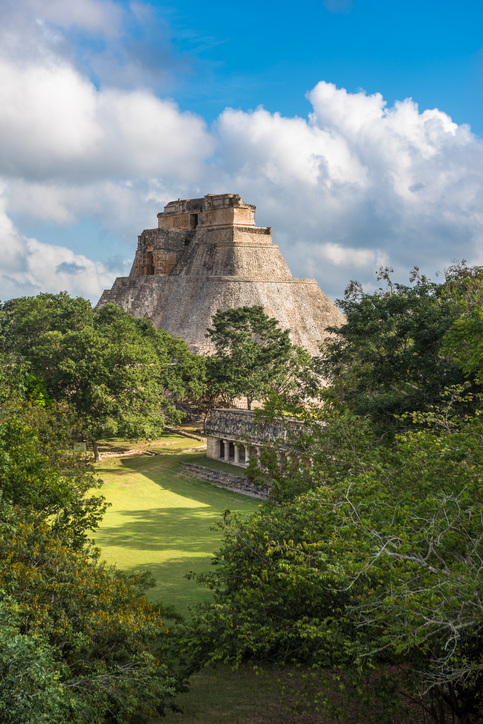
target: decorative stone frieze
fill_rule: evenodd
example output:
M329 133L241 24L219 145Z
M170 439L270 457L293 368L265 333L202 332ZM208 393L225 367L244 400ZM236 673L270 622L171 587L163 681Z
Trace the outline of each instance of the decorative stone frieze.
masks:
M259 456L261 446L268 444L275 447L282 453L288 453L290 449L290 439L292 435L302 428L302 423L288 418L278 419L270 424L263 424L259 422L254 412L249 410L215 408L211 411L205 423L205 432L207 436L207 457L224 461L235 465L246 466L250 457Z

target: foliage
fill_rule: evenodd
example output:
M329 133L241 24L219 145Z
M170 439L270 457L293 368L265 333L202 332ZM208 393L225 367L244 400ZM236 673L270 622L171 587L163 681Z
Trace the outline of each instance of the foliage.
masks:
M446 334L443 346L444 351L461 367L468 376L475 375L479 385L483 384L483 269L479 267L469 268L464 267L459 269L460 273L457 279L449 286L448 295L457 302L460 315L454 322Z
M178 685L166 664L174 659L164 618L174 614L149 605L143 595L145 588L152 585L148 575L126 575L99 563L99 551L87 546L87 533L97 526L106 508L105 499L94 490L100 486L84 456L74 453L72 443L79 430L76 415L66 402L51 402L31 393L29 365L4 355L0 369L0 718L2 722L76 722L90 724L109 722L147 722L151 716L161 713L172 698Z
M0 590L4 591L3 602L15 602L15 622L7 620L0 634L13 655L8 664L0 657L2 680L0 703L11 717L1 721L64 721L94 724L105 722L145 722L156 713L162 713L166 703L175 694L175 681L161 661L167 629L161 618L162 610L147 603L142 593L143 582L139 577L117 574L99 562L95 551L73 550L65 539L56 535L46 523L22 509L3 504L0 509ZM20 680L30 687L31 702L24 701L30 691L22 687L22 697L15 696ZM20 719L24 707L30 712L31 719ZM37 659L36 668L30 669L28 663ZM50 715L62 711L65 718ZM44 662L42 672L38 668L38 662ZM48 703L43 697L52 695Z
M12 300L3 305L0 316L2 326L1 339L4 351L23 355L32 365L33 371L45 382L48 394L58 401L64 400L75 406L83 425L84 433L93 444L95 456L98 460L97 440L105 437L122 436L130 439L155 437L163 431L165 422L179 422L183 414L176 409L176 400L191 394L200 394L203 389L203 376L199 363L184 341L154 328L150 321L132 317L123 310L109 304L94 311L84 299L71 299L65 292L57 295L43 294L36 297Z
M372 293L364 292L359 284L353 282L347 287L344 299L337 301L346 317L346 323L338 328L330 328L333 335L322 350L319 371L331 384L330 395L340 402L347 403L356 414L367 415L382 429L392 429L409 420L401 416L406 412L427 410L429 406L440 403L444 387L461 384L465 381L465 376L457 360L450 357L443 346L443 338L460 314L457 294L447 293L450 288L462 290L460 282L464 267L455 265L448 270L445 282L435 283L423 276L415 268L411 276L411 285L392 283L390 276L391 269L381 269L377 278L387 284Z
M220 310L212 317L212 328L207 330L207 335L216 345L216 353L206 359L208 385L211 393L214 397L221 395L230 400L239 397L246 397L248 410L254 400L264 400L272 390L289 392L296 387L296 378L311 362L310 356L303 350L291 344L288 330L281 330L277 320L267 317L261 306L247 306L224 311Z
M481 485L483 423L478 413L463 420L453 410L468 402L455 390L444 407L417 414L406 434L397 435L393 446L380 445L370 427L362 420L360 437L357 432L361 418L345 414L326 412L328 427L307 423L296 454L310 455L313 467L301 470L294 489L294 468L279 476L279 488L285 482L287 490L284 501L265 505L247 522L226 513L223 523L224 545L214 558L214 572L196 577L215 591L215 604L199 607L186 641L199 663L220 660L235 666L248 659L258 664L301 665L308 671L319 671L321 684L348 686L351 681L355 693L368 695L361 682L372 676L380 682L372 691L384 694L387 708L384 721L398 720L402 700L418 703L433 721L442 724L448 714L462 724L481 720L483 606L481 602L483 542L483 489ZM319 706L327 705L327 698L319 697ZM296 486L305 483L304 494Z
M17 362L7 355L0 358L0 487L0 499L29 508L49 519L51 526L58 532L63 531L70 536L72 546L83 545L89 531L97 527L106 509L104 498L93 491L102 484L94 475L92 467L86 463L85 457L75 452L73 448L73 439L79 434L80 426L74 411L65 403L51 403L45 407L45 398L37 395L32 399L29 386L31 376L28 365Z
M21 618L18 605L0 592L0 680L2 684L0 688L0 720L6 724L38 724L42 722L50 724L63 724L68 713L60 679L60 673L51 648L43 636L39 635L32 637L20 631Z

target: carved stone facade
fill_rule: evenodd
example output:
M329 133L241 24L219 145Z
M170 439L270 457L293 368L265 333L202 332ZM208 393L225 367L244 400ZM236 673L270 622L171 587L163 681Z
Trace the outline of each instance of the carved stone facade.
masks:
M207 457L242 466L246 466L250 458L260 454L260 447L268 443L276 447L281 457L291 451L288 442L291 435L302 427L302 423L290 419L276 420L271 424L261 425L256 419L254 411L216 408L212 410L205 424L205 432L207 436Z
M186 340L194 352L205 354L213 351L213 345L205 336L215 311L244 306L261 305L269 317L276 318L283 329L290 329L292 342L315 354L326 335L325 327L343 323L344 318L312 279L294 279L276 244L272 242L272 227L255 228L255 206L245 203L237 194L209 195L202 198L189 200L181 199L168 203L163 212L158 214L158 228L144 231L138 238L138 247L129 277L117 277L111 290L105 290L97 306L110 302L122 307L135 316L149 317L157 328L162 328Z

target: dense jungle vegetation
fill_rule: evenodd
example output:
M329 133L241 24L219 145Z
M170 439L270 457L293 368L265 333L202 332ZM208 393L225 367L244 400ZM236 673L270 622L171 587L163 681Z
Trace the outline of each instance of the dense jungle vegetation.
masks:
M409 285L393 284L388 268L380 271L381 287L370 295L352 282L340 304L347 320L314 361L302 356L271 323L266 339L250 320L263 321L257 308L214 318L218 357L208 362L192 356L184 343L110 306L94 312L86 302L58 294L5 302L0 311L0 342L3 355L0 397L0 718L6 722L144 722L167 707L192 673L217 662L260 669L295 671L300 704L342 721L350 700L380 723L422 722L472 724L482 721L483 589L483 428L481 399L483 380L483 270L460 264L452 265L441 282L434 283L414 271ZM180 420L182 406L209 404L214 388L228 399L238 394L237 377L244 376L242 344L252 358L261 353L274 374L262 376L250 399L265 398L259 422L288 413L302 422L288 456L273 448L264 451L261 465L251 462L250 476L261 486L270 486L270 500L247 518L226 512L220 523L224 544L214 555L212 571L195 575L197 582L213 590L213 599L197 607L188 621L176 623L174 612L148 604L142 593L147 580L105 568L87 539L105 511L93 471L73 452L72 441L82 434L93 442L113 434L153 437L166 422Z

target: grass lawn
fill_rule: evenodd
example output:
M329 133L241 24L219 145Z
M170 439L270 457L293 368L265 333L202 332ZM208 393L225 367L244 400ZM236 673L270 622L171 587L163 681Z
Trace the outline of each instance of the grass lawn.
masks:
M329 724L327 718L320 714L305 714L292 712L283 704L284 696L276 682L279 677L279 673L257 675L246 668L235 672L225 668L218 669L206 669L190 679L190 691L177 697L176 703L182 708L181 712L169 712L161 719L155 720L152 724ZM344 724L356 724L357 720L349 720Z
M112 504L96 534L96 543L102 548L103 558L123 569L152 570L158 585L147 594L151 599L174 605L182 615L189 615L189 606L208 598L212 593L183 578L189 569L198 572L209 569L212 552L217 549L220 541L219 531L210 531L226 508L248 514L258 509L259 501L224 490L190 476L182 467L182 462L187 461L238 474L240 470L224 463L206 458L205 453L196 450L201 442L172 434L167 434L150 444L134 445L122 440L115 440L100 446L101 454L137 449L139 454L120 457L105 457L96 467L104 483L101 491ZM293 713L284 705L294 697L287 693L282 694L276 683L280 677L287 683L291 673L272 672L259 676L248 670L233 671L221 668L216 670L206 669L192 677L190 691L179 696L176 702L182 709L181 713L169 712L165 718L153 720L153 724L330 724L325 715ZM371 724L379 719L378 714L357 711L349 705L344 724ZM142 449L158 452L156 456L142 455ZM295 692L299 688L296 679Z
M95 536L96 544L102 548L102 557L122 569L151 570L158 584L146 594L150 599L173 605L183 615L188 615L188 607L211 596L209 591L184 578L184 574L191 570L198 572L209 569L211 556L218 547L220 539L219 532L212 530L226 508L249 514L257 509L260 502L216 487L211 484L189 476L182 466L183 460L238 474L240 469L205 457L205 453L193 450L202 444L198 441L167 433L162 439L142 448L158 452L156 456L136 455L101 459L96 469L104 482L101 492L111 504ZM101 453L110 450L133 449L131 445L121 440L101 446Z

